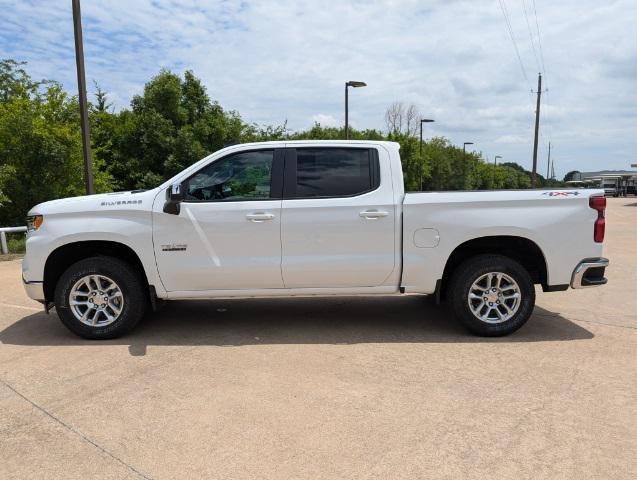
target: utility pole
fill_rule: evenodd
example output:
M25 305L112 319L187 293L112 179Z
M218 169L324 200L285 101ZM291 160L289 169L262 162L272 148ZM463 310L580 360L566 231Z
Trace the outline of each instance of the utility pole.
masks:
M553 159L551 166L551 178L554 179L555 177L555 172L554 165L555 161Z
M548 156L547 169L547 173L546 178L549 179L550 170L551 160L551 143L549 140L548 147Z
M532 188L536 187L537 160L538 140L539 129L540 111L541 85L542 78L540 73L538 73L537 101L536 108L535 129L534 142L533 157L533 161L531 183Z
M84 163L84 177L86 189L86 194L94 194L92 167L90 144L90 135L87 103L85 73L81 21L80 0L72 0L76 60L80 115Z

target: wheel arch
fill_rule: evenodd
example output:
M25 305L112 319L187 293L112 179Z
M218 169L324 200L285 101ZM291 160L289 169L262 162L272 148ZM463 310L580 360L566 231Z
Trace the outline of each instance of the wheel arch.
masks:
M45 263L43 279L43 285L45 301L53 301L56 284L63 273L72 265L77 262L86 258L97 256L108 256L116 258L125 262L134 268L140 275L146 286L150 284L142 262L136 252L129 246L119 242L114 241L94 240L85 240L83 241L72 242L58 247L49 254Z
M529 273L534 283L542 285L543 289L548 289L548 272L546 259L540 247L533 241L525 237L504 235L478 237L468 240L457 246L452 252L448 258L443 271L443 275L438 287L442 296L454 270L466 260L477 255L486 254L495 254L508 257L520 263Z

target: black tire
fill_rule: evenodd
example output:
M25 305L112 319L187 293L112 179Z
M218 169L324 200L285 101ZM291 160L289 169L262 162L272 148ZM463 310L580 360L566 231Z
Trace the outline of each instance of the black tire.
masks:
M517 330L526 323L533 311L535 303L535 290L533 282L527 270L513 259L499 255L478 255L465 261L453 272L447 293L451 307L457 319L468 329L476 335L490 337L507 335ZM490 323L475 316L469 305L469 295L470 289L474 282L484 275L491 272L501 272L512 278L518 285L520 292L520 301L518 309L510 318L499 323Z
M64 325L75 334L87 339L110 339L118 337L126 333L135 327L146 311L148 300L145 290L145 283L138 272L128 264L116 258L104 256L97 256L81 260L71 266L62 274L55 288L54 299L57 314ZM113 280L121 290L124 302L121 312L114 322L104 326L92 326L82 323L73 313L69 305L69 298L71 290L77 281L84 277L92 274L103 275Z

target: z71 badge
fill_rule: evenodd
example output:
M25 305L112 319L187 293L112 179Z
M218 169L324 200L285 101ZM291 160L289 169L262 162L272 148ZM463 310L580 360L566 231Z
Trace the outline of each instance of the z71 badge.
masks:
M170 244L168 245L162 245L161 247L162 251L186 251L187 249L187 244Z

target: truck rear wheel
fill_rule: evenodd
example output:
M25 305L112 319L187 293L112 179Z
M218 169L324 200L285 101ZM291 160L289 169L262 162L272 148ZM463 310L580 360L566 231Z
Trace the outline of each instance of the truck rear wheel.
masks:
M113 257L97 256L79 261L68 268L61 276L56 286L54 298L57 313L63 324L75 334L88 339L109 339L121 336L135 327L145 312L147 301L143 286L143 282L136 270L126 263Z
M532 313L535 303L535 291L533 282L527 270L517 262L508 257L497 255L478 255L464 262L453 273L449 287L448 295L454 315L473 333L482 336L502 336L512 333L524 325Z

